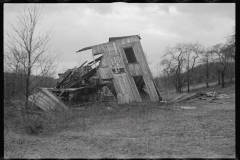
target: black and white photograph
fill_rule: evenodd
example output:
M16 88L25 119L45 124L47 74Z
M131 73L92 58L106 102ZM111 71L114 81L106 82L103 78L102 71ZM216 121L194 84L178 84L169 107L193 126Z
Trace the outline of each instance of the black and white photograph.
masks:
M36 159L55 158L63 159L80 158L92 158L99 159L112 158L117 159L148 158L236 158L235 69L235 58L236 8L235 3L140 3L115 2L111 3L3 3L3 48L4 114L4 158Z

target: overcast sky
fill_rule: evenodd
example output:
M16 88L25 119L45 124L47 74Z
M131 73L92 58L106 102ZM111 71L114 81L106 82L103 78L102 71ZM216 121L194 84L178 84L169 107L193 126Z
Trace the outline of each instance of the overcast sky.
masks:
M54 35L52 42L52 50L59 50L62 54L62 61L58 67L58 74L65 68L72 68L87 60L91 61L93 58L90 50L78 53L75 52L82 48L103 43L108 42L109 37L136 35L140 35L143 49L147 54L149 58L151 70L155 73L157 65L160 61L166 46L172 46L180 42L197 42L205 46L210 46L219 43L225 42L224 37L231 33L235 23L235 4L233 3L179 3L153 3L149 4L125 3L119 3L93 4L85 4L81 3L77 4L45 4L44 11L44 16L43 20L44 28L51 28L53 25ZM9 22L13 23L19 11L22 11L25 4L4 4L4 30L10 30Z

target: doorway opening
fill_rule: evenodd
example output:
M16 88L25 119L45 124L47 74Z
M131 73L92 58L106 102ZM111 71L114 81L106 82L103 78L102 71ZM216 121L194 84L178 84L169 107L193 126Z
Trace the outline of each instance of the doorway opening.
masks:
M143 102L150 101L151 101L150 98L146 85L144 81L143 76L133 76L134 81L139 93L141 98Z

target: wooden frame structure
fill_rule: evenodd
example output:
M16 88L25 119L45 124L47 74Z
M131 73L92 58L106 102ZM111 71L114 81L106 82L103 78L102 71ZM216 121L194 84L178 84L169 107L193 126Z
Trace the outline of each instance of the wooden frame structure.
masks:
M97 74L101 80L111 80L113 83L116 91L118 104L123 104L133 102L141 102L144 100L141 96L140 90L143 89L148 94L151 101L155 102L161 100L159 92L155 84L154 83L153 78L147 63L146 57L142 48L140 41L140 36L134 35L135 36L115 37L109 38L109 42L84 48L76 52L80 52L85 50L92 49L93 58L96 55L102 54L100 62L97 68ZM136 81L136 79L142 79L141 85L139 85L141 80Z

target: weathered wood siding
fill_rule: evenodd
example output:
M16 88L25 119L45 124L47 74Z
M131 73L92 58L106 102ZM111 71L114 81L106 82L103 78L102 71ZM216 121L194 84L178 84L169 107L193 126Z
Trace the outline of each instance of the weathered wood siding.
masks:
M139 42L139 38L137 36L133 36L133 37L126 38L124 39L120 39L115 41L118 45L131 44L129 43Z
M137 56L136 55L137 60L139 63L140 64L143 75L143 78L145 83L148 90L149 95L151 100L154 101L159 101L159 97L158 96L157 91L153 83L153 78L148 65L146 58L141 45L139 40L139 42L134 43L133 48L134 48L134 52L135 52Z
M137 63L132 63L128 64L128 65L130 72L131 76L138 76L142 75L141 68L140 70L140 65Z
M97 70L97 72L100 77L100 78L104 80L105 79L109 79L113 78L112 72L111 71L109 67L103 67L105 68L101 67Z
M103 53L103 50L101 45L96 45L92 47L92 51L93 55L100 53Z
M29 96L29 101L35 104L39 107L46 111L50 109L54 109L56 106L54 99L53 101L52 99L42 92L39 92L33 95Z
M141 101L140 97L137 99L134 92L136 92L133 88L131 80L128 80L133 77L129 77L130 73L128 69L125 65L122 58L121 54L119 53L117 45L113 41L108 43L103 44L99 45L102 47L96 46L95 46L91 49L93 49L93 53L98 53L99 51L103 51L103 59L104 59L100 64L98 71L99 74L102 79L106 79L113 78L113 83L115 87L117 94L118 103L121 104L137 101ZM135 87L137 90L136 86Z
M104 57L102 57L100 62L99 67L108 67L108 66Z
M131 90L131 86L130 85L126 74L117 74L115 75L114 76L115 82L117 87L118 87L120 91L117 95L118 100L119 104L122 104L131 102L135 100L133 94Z
M104 55L101 59L98 70L97 69L97 74L99 75L101 79L109 79L113 78L112 72L111 72L110 68L109 68L107 63L106 62L106 58L105 60ZM95 54L102 53L104 52L104 48L103 50L102 45L95 45L97 46L93 46L92 49L92 53Z
M126 39L118 40L118 44L121 55L122 53L123 61L125 62L129 69L130 74L133 75L143 75L143 78L145 83L151 100L154 101L159 101L159 98L155 87L153 83L153 78L148 65L140 42L137 36L133 37L131 37ZM138 63L128 63L124 50L124 48L128 48L126 47L133 47L133 50Z
M128 38L116 40L111 42L98 45L92 47L92 51L94 55L99 53L103 53L103 57L101 61L99 66L98 73L102 79L108 79L113 78L113 82L117 95L118 103L121 104L137 101L138 102L142 102L140 95L137 88L134 80L132 76L138 76L143 75L143 78L146 85L147 90L152 101L157 101L159 100L156 89L153 83L153 79L144 54L138 36L134 36ZM133 47L134 53L138 63L128 63L126 56L123 49L127 47Z
M116 47L121 57L123 63L125 67L126 73L127 76L131 87L131 89L133 93L135 101L140 102L142 102L142 100L138 91L137 87L133 78L131 74L131 72L128 65L127 60L125 56L125 54L123 54L123 51L120 46L122 46L122 44L126 45L130 45L132 41L133 42L137 39L135 39L132 37L131 37L127 39L124 39L116 41Z
M29 97L29 101L35 104L41 108L46 111L46 110L58 108L56 109L63 109L67 110L68 108L62 101L55 96L52 92L48 91L48 89L44 88L38 88L40 89L39 92L36 93L30 96Z

